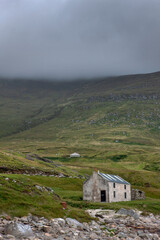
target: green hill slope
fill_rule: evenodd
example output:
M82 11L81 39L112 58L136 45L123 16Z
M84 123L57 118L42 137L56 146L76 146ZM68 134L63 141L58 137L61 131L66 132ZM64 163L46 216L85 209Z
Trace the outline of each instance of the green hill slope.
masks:
M134 186L146 191L147 200L143 202L120 203L117 207L124 206L134 207L134 203L141 210L145 204L147 211L159 212L159 207L153 208L153 203L157 206L157 202L160 197L160 95L160 73L152 73L154 74L126 76L98 79L94 79L83 81L82 80L70 82L57 82L22 80L0 80L0 169L1 173L13 174L18 173L17 179L21 179L23 175L20 175L27 172L35 174L38 172L56 174L62 173L68 176L86 176L91 173L94 167L104 172L113 173L122 176ZM63 200L67 200L70 207L87 207L82 201L82 179L76 180L80 184L78 196L76 192L72 193L70 183L73 179L68 178L68 192L65 193L61 185L57 192ZM26 159L26 154L36 154L41 157L50 161L46 163L40 159L34 158L33 161ZM81 158L77 159L72 159L67 156L74 151L81 153ZM43 176L35 177L31 178L34 189L35 181L43 185ZM1 192L2 198L10 187L5 181L4 188L2 187ZM43 206L38 213L37 209L33 211L40 215L44 215ZM22 215L23 209L19 211L17 206L14 214ZM29 212L34 204L28 206L24 212ZM11 187L16 197L19 190ZM0 199L0 204L3 209L5 199ZM46 176L46 186L50 186L50 180ZM52 198L47 196L44 200L45 204ZM5 200L6 204L10 203L10 195ZM54 177L52 184L57 181ZM95 204L93 207L101 207ZM36 192L34 198L37 199ZM106 207L112 207L107 204ZM19 205L18 201L15 206ZM7 209L7 204L4 208ZM64 184L63 180L60 181Z
M64 82L24 81L16 80L12 81L0 80L0 110L1 114L0 123L0 136L3 141L8 141L21 139L21 143L24 141L43 141L53 142L61 146L73 146L74 148L81 145L86 146L86 144L98 146L105 146L111 143L119 143L125 148L133 148L133 146L150 146L159 147L160 115L160 73L153 74L128 76L86 81Z
M78 123L78 120L83 120L87 124L89 120L93 120L89 124L104 124L106 123L114 125L121 124L134 125L144 125L151 128L156 127L156 122L158 125L159 115L159 107L158 109L160 94L160 73L155 73L153 74L129 76L110 78L88 81L60 82L54 82L14 80L0 80L0 109L1 113L0 132L1 137L24 131L54 119L65 118L65 123L73 119L72 123Z
M88 158L105 160L113 162L123 162L128 169L139 169L156 171L160 171L160 133L160 72L150 74L125 76L82 81L64 82L59 82L16 80L0 80L0 111L1 115L0 122L0 144L3 149L10 149L18 151L28 151L47 156L61 157L74 151L80 152L83 156Z

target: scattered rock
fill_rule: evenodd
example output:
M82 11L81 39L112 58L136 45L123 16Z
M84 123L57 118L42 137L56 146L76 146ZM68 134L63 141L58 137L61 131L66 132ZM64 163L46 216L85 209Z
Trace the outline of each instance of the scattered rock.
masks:
M64 227L65 225L65 220L62 218L56 218L54 219L53 220L53 221L58 223L61 227Z
M46 158L41 157L36 154L26 154L26 159L29 160L34 161L34 159L44 161L42 162L52 163L52 161Z
M48 226L44 225L42 229L43 231L47 233L50 232L50 226Z
M5 237L5 239L14 240L16 240L16 238L12 235L7 234Z
M26 154L26 159L29 160L34 161L34 158L28 154Z
M66 218L66 221L69 226L72 227L78 228L82 230L84 228L83 224L82 224L76 220L71 218Z
M119 209L120 213L121 214L117 214L114 210L107 210L96 209L92 210L86 210L92 217L96 216L96 220L88 223L81 223L74 219L70 218L62 219L64 218L57 218L49 220L42 217L32 216L34 215L30 214L21 218L16 217L12 219L5 219L4 216L0 219L0 240L19 240L17 239L25 240L23 239L30 240L126 240L133 240L131 239L139 240L143 239L154 240L160 240L160 233L159 229L160 223L160 216L154 216L152 213L148 216L141 216L141 214L137 220L133 220L134 210Z
M29 219L27 218L29 217L25 216L21 218L21 221L25 223L27 223Z
M89 238L93 240L98 239L98 237L95 233L91 233L89 237L91 237Z
M52 188L48 187L45 187L45 189L49 192L53 193L54 192Z
M28 237L33 236L33 232L30 226L29 225L25 225L21 223L19 223L13 222L15 223L10 223L6 225L4 231L7 236L7 234L15 236L17 238Z
M35 186L38 190L42 192L43 190L44 189L40 186L36 185Z
M7 215L4 217L6 220L11 220L11 217Z
M65 177L64 174L60 173L59 173L58 177L61 178Z

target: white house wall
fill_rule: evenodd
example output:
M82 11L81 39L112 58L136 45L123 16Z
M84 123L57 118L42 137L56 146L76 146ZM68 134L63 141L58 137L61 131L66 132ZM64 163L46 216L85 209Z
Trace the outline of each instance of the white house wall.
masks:
M126 187L126 189L124 188L124 184L116 183L115 182L115 187L114 189L113 185L114 187L113 182L108 182L109 186L109 202L127 201L131 201L131 188L130 184L125 185ZM115 192L115 198L114 195L114 190ZM126 194L126 199L125 196L125 192Z

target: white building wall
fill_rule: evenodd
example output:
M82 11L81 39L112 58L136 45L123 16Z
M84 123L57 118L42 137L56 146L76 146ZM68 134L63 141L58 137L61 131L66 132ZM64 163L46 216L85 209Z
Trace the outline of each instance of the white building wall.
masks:
M125 185L126 184L115 183L115 189L114 187L114 183L112 182L107 183L109 184L109 202L127 201L131 201L131 188L130 184L127 184ZM114 191L115 193L115 198L114 195ZM125 192L126 194L126 199L125 196ZM125 187L126 186L126 189L125 189L124 185Z

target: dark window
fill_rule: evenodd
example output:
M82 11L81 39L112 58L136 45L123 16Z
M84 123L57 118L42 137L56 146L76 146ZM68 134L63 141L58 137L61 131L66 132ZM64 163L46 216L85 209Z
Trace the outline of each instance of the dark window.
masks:
M125 191L124 196L125 200L127 197L127 193Z
M124 189L126 189L126 185L124 185Z
M106 202L106 192L107 191L103 190L101 192L101 202Z
M115 188L115 183L113 183L113 188Z
M115 191L113 192L114 198L116 198L116 192Z

